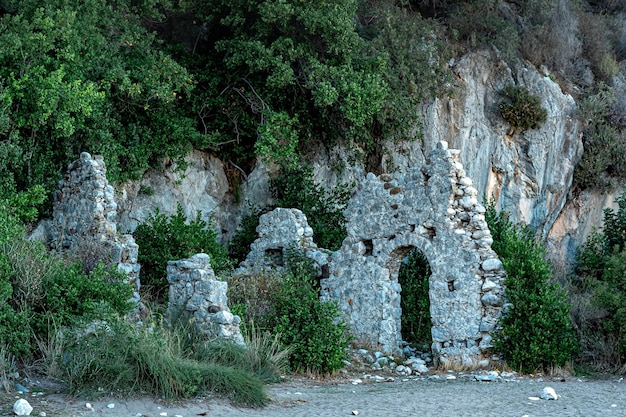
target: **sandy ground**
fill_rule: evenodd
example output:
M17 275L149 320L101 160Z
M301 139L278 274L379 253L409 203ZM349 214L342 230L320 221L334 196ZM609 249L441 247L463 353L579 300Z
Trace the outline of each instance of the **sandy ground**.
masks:
M0 398L0 416L13 416L11 408L16 398L26 398L35 408L31 415L38 416L43 412L48 417L80 417L93 416L124 417L197 416L234 417L247 416L288 417L309 416L329 417L358 415L362 417L377 416L500 416L533 417L544 416L626 416L626 381L614 376L603 380L589 380L573 377L562 380L545 380L534 378L515 378L506 381L486 382L475 381L471 375L460 375L454 380L446 380L446 374L417 380L395 377L394 382L376 382L366 379L355 385L350 378L332 381L318 381L299 378L267 387L272 401L270 405L262 409L236 408L223 399L193 399L180 404L167 404L151 398L121 400L112 398L89 402L94 410L87 409L85 400L70 399L60 394L49 394L34 397L30 394L3 394ZM555 401L530 399L539 396L546 385L554 388L560 398Z

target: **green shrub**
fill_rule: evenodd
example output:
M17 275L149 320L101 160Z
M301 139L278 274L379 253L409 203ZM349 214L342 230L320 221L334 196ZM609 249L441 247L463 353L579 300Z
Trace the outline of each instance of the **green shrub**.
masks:
M494 338L494 345L511 367L526 372L549 369L554 366L565 366L579 353L579 345L570 318L570 306L567 302L567 296L563 289L551 281L551 270L545 258L545 249L535 240L533 232L527 227L513 224L504 212L497 213L492 202L487 210L486 217L494 242L492 246L500 258L507 273L505 282L507 302L512 305L503 314L499 321L499 329Z
M308 167L301 167L293 169L281 171L278 176L272 179L270 184L272 193L275 199L274 203L277 207L296 208L302 211L307 217L308 222L314 232L314 239L319 247L331 250L338 250L347 234L343 212L347 204L353 187L346 184L340 185L329 191L325 190L321 185L315 183L312 169Z
M40 318L39 331L47 331L48 326L47 319L51 319L57 326L71 325L76 318L87 320L102 318L97 316L100 304L104 304L117 314L122 316L130 312L134 306L131 301L132 293L132 287L125 281L126 275L118 271L114 265L107 266L100 264L89 274L84 273L81 265L77 263L72 265L62 265L58 270L42 283L44 296L37 312Z
M596 282L594 294L594 303L604 310L609 314L600 322L604 333L612 335L617 341L615 362L614 366L618 368L623 365L626 365L626 251L622 250L609 257L606 262L602 279Z
M311 261L293 250L288 259L289 272L284 278L274 300L274 316L270 319L274 324L273 330L274 334L278 334L282 344L290 348L291 352L290 364L294 370L302 372L307 371L323 373L331 373L343 367L350 338L344 323L339 320L340 313L335 303L320 301Z
M264 271L259 273L242 275L235 275L229 278L228 283L228 299L231 306L231 312L240 316L242 320L241 325L244 330L248 330L255 326L263 330L271 330L272 324L268 323L268 319L274 315L274 298L280 290L281 284L281 274L277 271Z
M419 117L414 110L428 100L447 94L452 94L454 82L448 63L453 55L452 47L446 42L442 26L435 21L424 19L416 12L400 6L394 1L383 0L375 2L361 2L359 13L360 18L358 30L362 37L372 40L367 43L367 52L377 58L386 60L386 68L383 76L390 90L382 110L376 117L380 131L363 136L358 140L363 143L365 149L372 149L379 139L406 140L414 139L421 130Z
M453 38L464 42L467 48L476 49L497 48L502 58L510 64L518 62L518 57L520 42L520 37L514 21L511 17L502 13L497 0L486 0L482 1L459 2L451 8L451 12L447 22Z
M150 166L158 167L162 157L169 157L181 163L190 149L190 142L199 136L192 119L182 115L179 98L191 91L192 81L187 70L162 51L155 36L144 27L144 13L157 16L156 7L137 7L129 1L108 2L103 0L51 0L44 3L30 0L6 0L2 6L0 43L6 46L0 52L1 105L0 116L0 164L6 169L0 170L0 187L21 191L41 183L49 190L55 187L69 161L76 159L83 150L104 155L110 180L135 177Z
M615 191L626 177L626 144L619 126L619 121L623 113L619 107L619 99L614 88L601 83L585 93L579 101L578 109L579 117L584 122L583 139L584 152L580 161L575 168L574 177L577 186L582 189L589 188L604 191Z
M617 212L611 208L604 209L604 227L602 231L595 230L589 237L579 251L576 272L579 278L578 287L583 292L592 294L592 305L604 313L580 324L582 337L589 342L591 348L601 348L612 343L613 348L609 351L599 352L593 352L595 356L600 356L601 360L595 360L593 365L606 370L626 370L626 279L626 211L626 194L622 193L616 200L618 208Z
M499 105L502 117L511 125L510 131L520 130L522 132L529 129L537 129L547 120L547 112L541 105L539 97L532 95L525 86L507 85L500 93L507 99Z
M403 340L415 344L420 347L425 344L430 345L432 342L431 329L432 325L430 316L429 279L431 273L429 264L422 252L417 249L413 249L403 261L398 274L398 281L402 288L401 301L402 314L401 323Z
M261 210L253 208L251 213L243 217L236 231L234 236L229 243L228 248L229 255L238 263L242 262L246 258L250 251L250 245L259 237L256 228L258 227Z
M0 203L0 344L6 345L8 351L24 361L28 360L38 355L36 340L45 341L50 336L48 332L51 326L69 326L78 320L90 320L101 318L96 314L104 307L120 315L127 314L134 306L130 303L132 288L123 281L126 277L112 266L98 265L88 274L84 272L81 263L70 263L49 254L41 242L27 240L24 233L24 228L16 216L10 214L3 199ZM24 218L23 213L17 212L18 217Z
M169 216L160 213L158 209L136 228L134 235L136 241L140 248L138 261L142 266L142 284L152 288L160 300L166 298L168 286L166 269L168 261L189 258L195 254L203 252L209 254L211 265L217 275L229 271L232 265L225 248L217 242L217 232L200 217L200 212L198 212L196 218L188 221L180 204L178 204L177 213Z

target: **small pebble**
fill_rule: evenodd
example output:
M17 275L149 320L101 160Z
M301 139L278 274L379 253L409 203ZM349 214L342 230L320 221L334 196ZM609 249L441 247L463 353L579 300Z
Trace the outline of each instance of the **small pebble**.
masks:
M93 408L91 403L86 403L85 406L87 409L91 409Z

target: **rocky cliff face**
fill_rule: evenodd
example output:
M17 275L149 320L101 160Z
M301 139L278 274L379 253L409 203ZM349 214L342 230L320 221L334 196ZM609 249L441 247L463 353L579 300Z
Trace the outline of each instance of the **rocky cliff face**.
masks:
M601 210L614 196L584 195L578 200L571 201L571 188L574 168L582 154L581 127L574 118L577 103L548 76L528 67L515 72L490 52L467 54L452 66L460 87L455 96L436 100L415 111L422 111L424 122L423 139L386 145L386 154L381 162L383 172L401 172L424 165L427 156L441 140L448 142L451 148L460 149L459 159L478 192L479 199L494 198L498 207L511 213L514 219L530 224L562 256L571 258L575 247L582 242L590 229L602 220ZM175 213L177 201L181 203L188 216L194 216L199 209L205 219L212 214L226 241L233 233L238 220L247 207L246 201L264 207L269 201L267 168L260 165L249 175L234 195L226 177L223 163L210 155L195 151L189 158L190 165L184 175L173 173L170 168L163 174L149 173L141 183L130 183L118 189L119 226L122 231L131 231L158 206L165 213ZM500 90L511 82L524 86L540 98L549 116L540 129L507 136L508 124L499 114ZM316 163L316 179L328 185L350 180L363 181L366 173L363 167L353 163L349 149L320 150Z

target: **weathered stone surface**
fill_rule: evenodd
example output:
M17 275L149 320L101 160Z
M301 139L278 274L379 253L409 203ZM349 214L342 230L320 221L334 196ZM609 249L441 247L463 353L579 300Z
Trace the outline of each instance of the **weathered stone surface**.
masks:
M47 225L49 244L53 250L61 252L72 252L80 258L86 253L93 258L85 261L94 263L100 260L113 263L128 276L127 280L134 288L132 301L137 305L136 314L142 307L139 296L140 282L139 275L141 266L137 263L138 247L131 234L117 235L117 205L114 198L114 191L106 177L106 165L101 156L93 156L83 151L79 159L69 165L67 174L59 184L59 189L54 193L53 218Z
M222 338L229 339L240 345L245 345L239 327L240 319L232 314L227 305L227 295L228 283L216 280L210 261L209 255L201 253L186 259L168 262L167 271L167 279L170 284L168 308L168 315L172 317L189 316L198 329L207 339Z
M157 208L165 215L175 214L180 203L186 216L194 219L199 210L202 219L207 221L213 216L218 224L223 223L222 214L216 208L228 200L229 183L225 171L225 166L220 160L205 152L199 151L193 151L187 158L188 168L181 172L176 165L168 166L163 171L149 170L141 181L132 181L119 185L116 198L119 207L118 226L121 230L132 233L138 224L146 220L151 213Z
M481 324L496 322L504 290L501 284L504 274L501 263L485 240L491 236L484 219L484 208L470 196L473 192L461 164L455 159L458 153L448 150L444 141L431 153L429 163L396 176L386 174L379 177L371 173L361 180L346 210L348 236L339 250L328 256L328 251L320 250L305 231L309 228L306 217L299 210L279 208L261 216L258 232L260 237L251 245L251 252L236 273L246 273L257 268L279 267L284 263L285 250L293 246L301 249L320 266L322 300L335 300L355 338L376 346L385 353L398 353L401 349L401 287L397 279L402 260L412 248L418 248L424 253L431 267L430 288L433 346L435 358L450 367L477 367L487 343L480 344L492 329L481 331ZM469 203L459 204L459 200L469 198ZM473 238L477 231L479 239Z
M500 261L488 245L480 244L473 236L490 237L481 206L472 196L474 192L462 166L456 159L457 152L449 151L445 142L440 142L431 154L428 162L419 168L409 169L402 175L378 177L370 173L359 185L346 210L348 235L341 249L333 254L329 277L321 280L323 298L336 300L355 337L380 346L383 351L392 352L397 350L401 341L400 320L401 316L400 301L401 288L397 281L401 261L413 247L424 253L431 267L430 288L433 347L435 358L449 367L475 367L483 357L479 342L488 334L480 329L482 321L495 321L499 313L495 299L500 300L503 294L501 283L504 275ZM489 292L484 294L483 286L487 278L485 270L481 267L486 261L489 273ZM480 300L486 296L487 306Z
M510 212L515 220L530 224L543 238L547 236L567 200L573 177L573 171L583 152L580 124L575 119L576 104L573 98L562 91L559 85L533 68L525 67L515 73L489 51L464 55L453 67L461 85L454 97L434 101L425 107L424 151L427 152L442 139L458 150L467 176L471 178L480 197L495 198L498 206ZM499 92L505 85L514 83L525 86L534 94L541 98L542 105L548 112L547 120L540 128L516 134L512 137L505 136L509 126L498 114L497 106L501 99Z
M261 216L257 230L259 236L251 245L250 251L247 257L240 265L234 274L243 274L266 268L282 267L287 259L288 251L295 248L303 250L306 256L312 259L318 267L320 274L324 265L329 263L331 252L327 250L319 249L313 241L313 230L308 224L306 216L299 209L277 208L272 211Z

